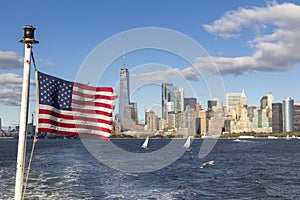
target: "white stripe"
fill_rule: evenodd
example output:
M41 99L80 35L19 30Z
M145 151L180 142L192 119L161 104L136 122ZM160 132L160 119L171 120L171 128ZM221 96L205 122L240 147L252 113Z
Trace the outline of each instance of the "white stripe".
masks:
M89 98L82 96L80 96L73 94L73 99L82 101L87 102L96 102L108 104L112 105L114 101L115 100L110 100L98 98L98 99L93 98Z
M95 106L89 106L83 105L73 104L72 102L72 107L75 108L85 109L88 110L92 110L97 111L95 110L101 111L108 112L106 113L111 113L113 109Z
M51 115L43 114L39 114L39 119L48 119L59 122L59 123L72 124L79 125L83 125L105 128L111 129L111 125L103 123L97 122L90 122L82 120L70 120L61 118L57 118Z
M86 114L78 111L74 111L62 110L56 108L48 105L41 104L39 105L40 109L51 110L57 113L61 113L62 114L66 113L68 115L78 116L87 115L93 115L95 118L100 116L104 116L106 115L94 114ZM99 107L91 106L79 106L77 105L72 107L77 108L84 109L94 111L103 111L109 113L113 112L112 111L112 109ZM94 109L97 108L99 109Z
M93 95L99 95L110 96L114 96L114 93L113 92L101 91L96 91L96 90L94 91L86 89L80 88L74 85L73 87L73 91L77 91L83 93Z

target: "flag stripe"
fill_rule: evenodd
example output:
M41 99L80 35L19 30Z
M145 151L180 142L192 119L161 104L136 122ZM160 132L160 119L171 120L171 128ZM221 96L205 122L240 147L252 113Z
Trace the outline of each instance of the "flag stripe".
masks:
M56 119L67 120L74 120L90 122L94 122L101 123L105 124L112 125L111 116L110 118L106 117L108 119L100 119L88 117L83 116L69 115L57 113L53 111L49 110L40 109L39 116L41 118L51 117L55 117Z
M111 130L109 128L105 128L103 124L102 127L96 126L88 125L77 123L67 123L55 121L56 120L46 119L40 118L38 122L40 123L38 124L46 124L53 125L57 127L67 128L73 129L71 128L78 129L88 129L97 131L101 131L109 133L111 133Z
M85 92L85 93L78 91L77 92L74 88L73 90L73 95L75 95L88 99L94 99L109 100L114 100L115 98L114 96L110 96L107 94L102 94L104 93L98 94L93 94Z
M114 106L109 104L97 102L79 101L81 100L73 99L72 102L72 104L76 104L82 106L82 105L87 106L91 106L100 107L112 109L114 108Z
M49 128L40 128L40 131L43 132L51 133L60 134L68 136L76 136L80 135L81 136L94 137L103 139L107 141L109 140L106 138L110 136L105 136L102 134L93 133L83 132L78 133L77 131L72 131L74 132L69 131L69 132L57 130Z
M92 110L83 108L79 108L73 107L71 110L71 111L75 111L80 112L86 114L95 114L111 117L112 115L112 113L102 110Z
M94 122L90 121L78 120L72 120L68 119L58 118L54 116L42 114L39 114L39 120L42 119L42 120L47 119L53 120L59 122L69 124L75 124L73 125L81 124L93 127L94 126L100 126L106 128L110 128L111 124L105 123ZM41 122L40 120L39 122Z
M90 86L80 83L75 82L74 85L74 86L85 90L89 90L95 92L107 92L114 93L114 90L110 87L96 87Z
M109 105L112 105L114 101L113 100L99 99L86 98L82 96L73 95L73 99L75 100L87 102L94 102L101 103Z
M77 108L73 108L70 110L61 110L48 105L44 105L40 104L39 106L39 110L45 110L52 111L59 114L74 116L86 116L92 118L98 118L107 120L111 120L112 115L112 111L110 108L108 113L100 110L83 109Z

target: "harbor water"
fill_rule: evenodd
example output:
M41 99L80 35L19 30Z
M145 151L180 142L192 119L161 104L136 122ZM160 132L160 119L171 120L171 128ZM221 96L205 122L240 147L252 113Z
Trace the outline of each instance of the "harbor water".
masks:
M29 176L25 199L41 199L45 200L66 199L100 199L115 200L119 199L132 200L148 200L215 199L295 199L300 198L300 140L294 139L289 140L283 139L257 139L235 142L231 139L219 139L210 153L206 157L199 159L198 154L203 140L195 139L192 144L191 150L186 152L177 160L168 166L153 172L137 173L122 172L104 165L92 156L85 148L80 139L40 139L36 145ZM0 200L14 199L15 174L17 147L17 140L13 139L1 140L0 141ZM112 139L112 142L124 149L143 153L141 146L144 140L138 139ZM154 151L167 144L169 140L158 139L150 140L149 145ZM28 140L27 157L28 159L32 141ZM211 163L203 166L205 162Z

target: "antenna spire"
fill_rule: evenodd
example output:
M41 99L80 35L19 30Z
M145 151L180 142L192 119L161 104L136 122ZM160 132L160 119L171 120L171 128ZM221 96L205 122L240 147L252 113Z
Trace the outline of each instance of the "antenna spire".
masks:
M126 54L125 50L123 50L123 66L125 69L126 63L126 58L125 54Z

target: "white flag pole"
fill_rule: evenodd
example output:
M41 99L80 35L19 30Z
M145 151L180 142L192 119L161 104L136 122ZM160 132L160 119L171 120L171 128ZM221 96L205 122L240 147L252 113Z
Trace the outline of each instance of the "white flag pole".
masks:
M39 43L34 38L34 32L35 28L32 26L24 26L24 37L19 41L25 44L24 65L23 74L22 97L20 115L20 122L18 142L18 149L17 160L16 173L15 196L15 200L21 200L22 198L23 188L24 170L26 150L26 137L28 114L28 101L29 97L30 75L30 70L31 56L32 44Z

